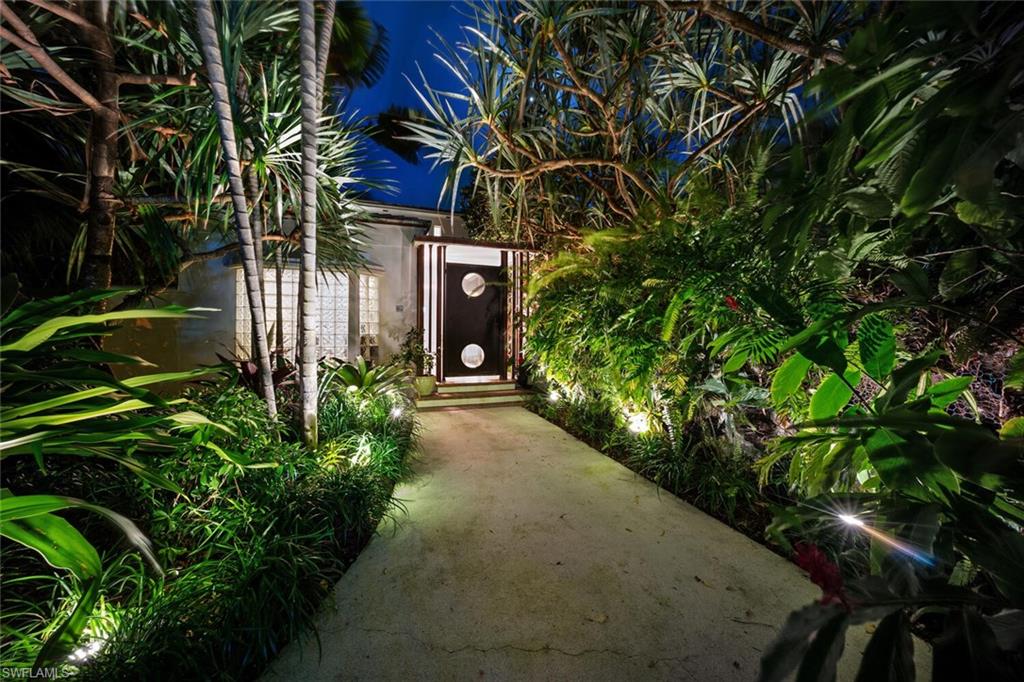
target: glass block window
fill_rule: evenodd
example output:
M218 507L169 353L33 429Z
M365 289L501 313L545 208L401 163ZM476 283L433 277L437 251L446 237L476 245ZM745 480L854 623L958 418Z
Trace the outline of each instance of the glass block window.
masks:
M373 275L361 274L359 280L360 352L363 357L369 360L378 360L378 337L380 332L379 287L379 278Z
M326 356L348 358L348 277L344 274L327 273L318 275L319 321L319 355ZM284 349L286 356L293 357L295 353L297 333L299 269L287 268L282 271L282 298L283 306L281 323L284 333ZM239 267L236 271L235 352L239 357L249 357L251 353L252 337L249 310L243 270ZM277 305L276 275L273 268L266 268L264 272L264 286L269 343L272 351L276 349Z

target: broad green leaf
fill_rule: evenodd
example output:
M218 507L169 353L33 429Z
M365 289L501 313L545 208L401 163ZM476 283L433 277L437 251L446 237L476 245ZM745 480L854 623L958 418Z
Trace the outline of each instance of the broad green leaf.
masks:
M1006 368L1006 375L1004 381L1004 386L1008 388L1012 388L1019 391L1024 390L1024 350L1018 350L1008 362Z
M898 490L907 495L930 501L935 497L945 499L946 491L955 492L959 491L959 483L951 470L936 459L931 443L925 438L916 433L896 432L884 428L873 431L864 441L869 460L883 482L890 490Z
M1024 438L1024 417L1014 417L1003 424L999 432L1001 437L1005 439L1009 439Z
M901 270L892 274L891 277L892 282L898 287L910 298L915 299L926 300L930 298L931 292L927 275L924 271L918 264L911 262Z
M854 393L851 386L855 387L860 380L860 371L855 369L848 369L842 377L836 374L831 374L825 378L811 397L810 406L810 415L812 419L826 419L836 416L850 401Z
M906 617L902 610L898 610L881 619L864 652L855 682L914 682L915 674L912 639Z
M3 415L5 421L31 414L114 393L117 389L117 384L76 391L46 400L4 410ZM188 371L157 373L130 377L119 382L123 387L134 388L157 383L181 381L187 381L212 374L219 370L215 368L205 368Z
M812 364L810 360L796 352L782 364L773 375L771 386L771 396L774 403L779 404L792 395L800 388Z
M730 357L723 367L723 373L731 373L739 370L745 365L749 356L749 352L745 351L741 351L731 355Z
M907 362L892 372L892 385L876 399L876 409L882 410L904 404L911 390L915 389L920 381L921 375L935 365L942 355L942 351L936 350Z
M125 294L135 293L136 289L116 288L97 290L80 290L69 294L28 302L7 313L0 322L0 328L11 329L21 326L35 326L43 321L63 314L69 311L82 308L90 307L95 303Z
M869 78L838 97L833 106L838 106L842 103L847 101L868 90L878 84L886 81L898 74L913 68L926 59L928 57L920 56L909 57L891 66L884 71Z
M124 400L95 409L76 412L30 417L25 417L5 422L3 426L5 432L23 430L40 426L52 427L64 425L91 419L100 418L151 407L150 403L142 400L134 399L130 400ZM185 402L184 398L167 401L168 406Z
M148 319L167 318L174 319L198 317L196 313L216 311L210 308L186 308L179 306L169 306L161 309L116 311L99 314L56 317L43 322L14 342L0 346L0 353L15 351L30 351L62 330L88 324L102 324L113 321L132 319Z
M25 516L15 516L0 520L0 533L14 541L38 552L52 566L70 571L83 581L101 573L101 563L95 548L73 527L64 519L51 513L41 511ZM18 496L7 494L0 502L5 510L12 504L17 504Z
M919 215L931 209L947 190L955 167L954 162L962 145L969 138L971 125L959 127L948 126L946 133L932 148L928 149L923 163L914 174L900 202L900 208L906 216Z
M1007 665L992 630L975 609L965 607L952 610L946 617L946 622L942 637L937 638L933 644L933 681L938 682L973 680L984 681L1011 680L1017 677Z
M892 202L883 194L873 187L859 187L846 192L840 197L845 200L846 206L856 213L868 218L877 219L889 217L892 213L893 207Z
M985 478L992 474L997 476L1009 473L1016 467L1018 460L1024 452L1017 443L1000 440L995 434L982 429L968 430L954 429L940 436L935 442L935 453L939 460L966 478L986 485L991 482Z
M204 446L214 452L223 459L239 467L247 467L251 465L251 459L239 453L231 451L227 451L212 442L205 442Z
M817 631L802 661L795 682L834 682L836 678L836 667L844 649L845 641L845 634L850 621L850 615L844 612L836 615Z
M1003 218L1005 214L1002 209L995 207L984 206L967 201L959 201L955 207L955 211L959 219L967 224L978 225L986 227L996 227Z
M0 524L6 525L11 522L35 517L39 515L70 508L80 508L102 516L119 528L130 542L136 547L158 572L162 572L149 540L130 519L105 507L70 497L54 495L31 495L17 496L11 495L5 490L5 494L0 500Z
M963 251L953 254L946 263L939 280L938 287L940 295L947 300L954 300L966 294L970 289L972 281L978 271L977 252L973 250L969 251Z
M845 372L848 364L843 350L833 338L824 334L821 334L796 347L799 353L819 365L831 369L835 372Z
M834 604L826 605L814 603L790 613L777 636L762 655L759 682L782 682L790 678L791 674L799 665L810 645L814 635L828 623L845 614L843 607Z
M944 408L956 401L960 396L971 384L975 378L971 376L961 376L944 380L929 387L926 391L926 395L930 396L933 405L940 408Z
M200 413L189 410L166 416L168 421L174 424L176 428L189 428L199 426L211 426L230 435L234 435L234 431L228 427L212 421Z
M857 338L859 345L860 358L865 370L872 378L881 383L887 379L895 364L895 337L892 324L879 314L869 314L862 319L857 333Z

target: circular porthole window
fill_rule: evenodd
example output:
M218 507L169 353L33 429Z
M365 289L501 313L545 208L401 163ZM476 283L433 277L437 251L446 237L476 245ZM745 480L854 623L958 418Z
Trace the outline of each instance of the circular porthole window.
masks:
M485 356L484 351L478 344L469 344L462 349L461 356L461 360L466 367L472 369L479 367L484 361Z
M464 292L467 296L471 298L480 296L484 291L486 283L483 277L479 273L472 272L465 275L462 280L461 285Z

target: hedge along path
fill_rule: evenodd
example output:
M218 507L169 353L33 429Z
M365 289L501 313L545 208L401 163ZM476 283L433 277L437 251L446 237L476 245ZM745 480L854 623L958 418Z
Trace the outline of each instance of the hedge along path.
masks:
M265 676L265 680L551 679L574 680L755 680L761 655L791 611L821 596L793 564L647 481L520 406L422 413L421 455L414 478L395 489L408 512L385 524L334 590L319 619L320 651L313 637L289 645ZM867 637L864 626L851 628L839 678L853 680ZM928 661L918 660L919 679L929 679Z

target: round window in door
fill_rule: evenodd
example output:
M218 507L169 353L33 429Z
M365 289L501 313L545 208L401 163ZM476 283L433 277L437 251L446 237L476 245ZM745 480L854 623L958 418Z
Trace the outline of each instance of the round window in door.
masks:
M462 289L468 297L473 298L480 296L485 290L486 283L483 277L479 274L475 272L470 272L465 275L461 282Z
M469 344L462 349L461 356L462 363L468 368L473 369L478 367L484 362L485 356L483 348L476 344Z

